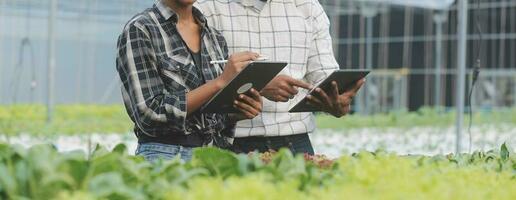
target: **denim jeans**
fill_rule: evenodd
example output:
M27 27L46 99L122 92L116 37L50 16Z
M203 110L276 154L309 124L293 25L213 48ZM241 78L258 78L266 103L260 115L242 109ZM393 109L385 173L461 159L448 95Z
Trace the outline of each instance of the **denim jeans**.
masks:
M178 155L182 161L190 161L192 157L193 147L188 147L158 143L142 143L138 145L136 151L136 155L143 156L146 160L150 162L154 162L159 159L168 160L174 159Z

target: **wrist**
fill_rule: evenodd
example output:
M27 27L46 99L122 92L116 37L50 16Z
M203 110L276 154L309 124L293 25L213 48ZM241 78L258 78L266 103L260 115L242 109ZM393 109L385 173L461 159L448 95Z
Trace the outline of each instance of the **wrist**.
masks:
M222 89L226 86L227 82L225 79L220 76L218 78L214 79L214 82L213 80L215 87L218 89L216 90L220 90Z

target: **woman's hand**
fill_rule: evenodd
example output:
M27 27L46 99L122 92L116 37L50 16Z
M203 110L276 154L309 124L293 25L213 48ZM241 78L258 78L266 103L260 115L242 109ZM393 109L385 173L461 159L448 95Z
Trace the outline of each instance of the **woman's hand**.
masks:
M254 52L246 51L247 52L242 52L236 53L230 56L227 63L226 64L223 72L217 79L222 85L223 86L230 82L233 78L247 66L251 61L256 60L259 56L259 54Z
M233 107L239 110L241 112L233 116L235 121L254 118L259 115L262 111L262 103L263 105L262 99L259 92L253 88L244 94L239 95L239 96L234 102Z
M210 99L219 91L224 87L241 71L246 67L248 63L258 58L258 54L251 52L239 52L241 53L236 53L231 56L226 64L223 72L220 76L213 80L209 81L205 84L187 93L187 108L188 114L194 113L204 104ZM261 105L260 110L261 112Z
M262 109L262 100L259 92L254 89L250 89L249 91L245 93L238 96L233 103L234 108L238 109L240 113L230 115L231 121L238 121L246 119L251 119L255 117L261 113ZM216 79L219 84L220 88L224 87L228 83L239 73L252 61L257 59L259 56L259 54L254 52L247 51L243 52L236 53L230 56L225 66L222 74Z

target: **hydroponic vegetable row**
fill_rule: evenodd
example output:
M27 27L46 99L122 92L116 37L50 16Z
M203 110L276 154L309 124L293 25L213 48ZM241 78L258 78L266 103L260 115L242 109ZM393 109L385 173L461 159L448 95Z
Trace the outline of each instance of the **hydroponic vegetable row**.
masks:
M292 156L287 150L275 153L239 155L213 148L196 149L192 162L182 163L177 160L150 164L139 157L127 155L125 146L119 145L111 152L99 147L90 155L80 152L59 153L51 145L39 145L27 149L0 143L0 199L244 199L445 199L516 199L516 159L504 144L500 150L458 155L443 155L431 157L419 156L399 156L383 152L364 152L342 157L336 160L329 160L322 156Z
M59 135L64 134L68 135L98 133L102 134L107 133L120 133L124 134L132 131L133 126L122 105L62 105L56 106L54 120L48 125L46 121L46 108L42 105L11 105L7 106L0 106L0 134L16 135L21 133L35 135ZM323 129L327 128L336 129L371 128L385 128L389 127L404 128L409 128L419 126L446 127L453 125L455 117L454 112L439 112L435 109L428 108L424 108L416 112L406 112L402 111L383 114L377 114L365 116L357 115L350 115L340 119L325 115L319 115L316 117L318 128ZM487 124L491 125L502 124L516 125L516 106L515 108L490 112L479 112L474 115L474 124L477 125Z

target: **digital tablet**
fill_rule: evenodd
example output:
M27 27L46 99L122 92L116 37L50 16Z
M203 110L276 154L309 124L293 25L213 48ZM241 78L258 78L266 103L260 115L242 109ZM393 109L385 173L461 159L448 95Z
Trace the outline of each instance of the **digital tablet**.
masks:
M252 88L258 91L260 91L288 64L284 62L256 61L251 63L246 67L229 83L206 103L200 110L203 113L236 113L240 111L233 107L233 101L237 98L239 94L245 93Z
M338 87L339 91L341 94L347 91L353 87L357 81L367 76L371 72L368 70L336 70L325 79L318 84L310 91L307 93L313 95L315 92L315 88L320 88L328 94L331 90L333 88L331 83L336 80ZM305 97L289 110L289 112L317 112L321 110L312 105L308 103L308 99L307 100L305 95Z

